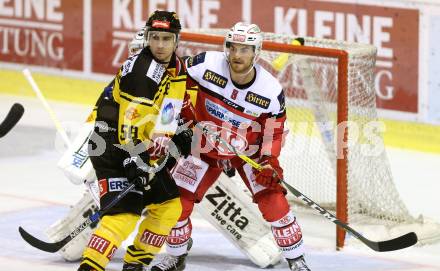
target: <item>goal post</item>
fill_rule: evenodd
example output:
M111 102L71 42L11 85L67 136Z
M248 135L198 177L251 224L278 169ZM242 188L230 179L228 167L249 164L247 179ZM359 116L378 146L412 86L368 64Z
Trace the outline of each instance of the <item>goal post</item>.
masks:
M283 86L286 96L288 127L290 132L286 139L280 160L283 167L285 180L323 207L336 212L336 217L343 222L376 229L374 225L389 229L394 226L424 224L410 215L394 184L383 144L382 136L383 128L378 121L374 85L374 72L376 56L376 48L372 45L313 38L305 38L305 46L296 46L291 44L295 37L265 32L263 46L258 62L278 79ZM178 50L179 56L191 55L210 50L222 51L226 29L206 29L188 30L181 32ZM346 233L337 226L336 233L336 248L344 247ZM287 198L297 206L303 204L292 197Z

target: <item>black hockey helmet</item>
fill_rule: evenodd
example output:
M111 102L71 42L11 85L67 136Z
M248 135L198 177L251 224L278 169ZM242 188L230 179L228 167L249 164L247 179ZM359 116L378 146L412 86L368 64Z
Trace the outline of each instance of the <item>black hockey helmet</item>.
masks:
M176 13L175 12L163 11L155 10L150 16L146 23L146 32L151 31L159 31L170 32L174 33L178 35L182 27L181 26L180 21Z

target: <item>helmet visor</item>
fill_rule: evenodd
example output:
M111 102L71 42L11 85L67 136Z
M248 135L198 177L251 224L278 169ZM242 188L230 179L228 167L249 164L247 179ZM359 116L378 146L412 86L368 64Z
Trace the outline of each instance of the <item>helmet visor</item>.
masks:
M251 45L248 45L237 43L226 42L225 47L225 51L227 55L231 55L235 56L237 55L245 57L254 57L255 55L255 46Z
M156 31L148 31L147 38L147 43L151 48L151 46L169 48L174 48L176 44L177 40L175 34L170 32Z

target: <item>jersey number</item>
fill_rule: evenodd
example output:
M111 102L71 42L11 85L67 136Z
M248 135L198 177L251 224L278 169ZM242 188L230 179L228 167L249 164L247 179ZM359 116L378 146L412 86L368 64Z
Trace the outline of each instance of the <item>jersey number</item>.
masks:
M138 137L138 127L135 126L121 125L120 134L120 140L133 139L137 139Z

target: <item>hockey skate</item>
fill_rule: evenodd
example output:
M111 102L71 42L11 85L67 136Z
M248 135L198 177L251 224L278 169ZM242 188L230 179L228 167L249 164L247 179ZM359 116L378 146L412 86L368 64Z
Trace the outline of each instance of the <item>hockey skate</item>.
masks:
M161 262L151 268L151 271L181 271L185 269L186 262L186 258L188 254L188 252L191 248L193 242L191 237L188 241L187 253L184 254L179 256L166 255L162 260Z
M304 256L300 256L300 257L293 259L287 259L287 261L289 265L290 270L295 271L311 271L308 267L305 261Z
M127 263L125 261L122 270L123 271L143 271L144 269L144 265L140 263Z

